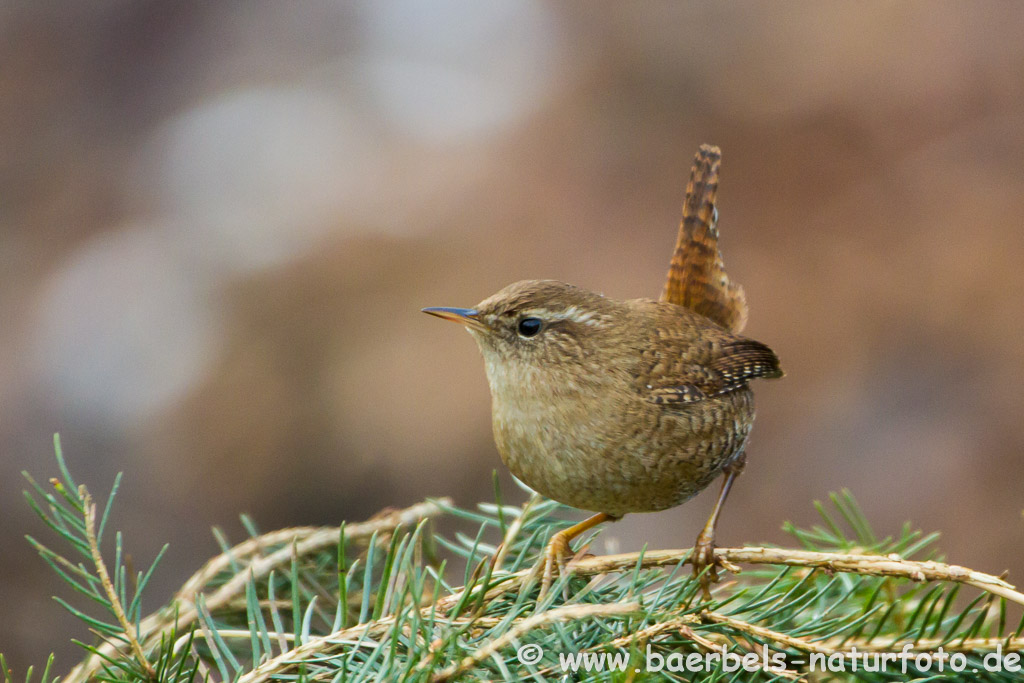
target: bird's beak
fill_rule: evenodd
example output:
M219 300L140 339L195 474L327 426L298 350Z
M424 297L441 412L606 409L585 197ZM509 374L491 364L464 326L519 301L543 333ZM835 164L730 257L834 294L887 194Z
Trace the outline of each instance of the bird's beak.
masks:
M422 309L422 312L447 320L461 324L471 329L484 330L484 326L478 316L478 312L473 309L456 308L446 307L430 307Z

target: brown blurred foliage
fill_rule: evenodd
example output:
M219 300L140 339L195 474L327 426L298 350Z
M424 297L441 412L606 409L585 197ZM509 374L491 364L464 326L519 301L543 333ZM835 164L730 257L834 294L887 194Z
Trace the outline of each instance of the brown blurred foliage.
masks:
M94 3L19 2L0 5L0 449L0 647L20 670L56 648L61 672L79 655L66 641L89 634L47 596L67 592L21 537L46 534L19 497L22 468L44 478L54 471L49 435L60 430L72 471L99 493L120 469L127 474L114 520L142 567L166 540L173 544L146 604L153 609L216 549L208 528L218 523L238 537L237 513L248 510L264 528L365 518L379 508L448 493L466 505L491 496L491 469L501 468L489 435L489 392L470 338L417 312L424 305L471 305L515 279L558 278L619 297L658 296L667 266L692 153L704 141L724 149L720 229L727 268L751 301L749 334L774 346L788 378L758 387L759 413L747 466L722 519L721 542L783 541L781 522L813 520L811 500L846 485L880 532L908 520L940 532L950 560L1021 581L1024 370L1024 4L997 2L742 3L490 2L218 3L108 0ZM624 548L690 544L711 505L708 493L677 511L628 517L601 537Z

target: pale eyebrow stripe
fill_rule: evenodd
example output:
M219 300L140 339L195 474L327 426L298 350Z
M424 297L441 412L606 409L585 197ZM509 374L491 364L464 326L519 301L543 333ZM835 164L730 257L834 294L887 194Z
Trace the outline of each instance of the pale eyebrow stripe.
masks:
M582 311L576 306L571 306L564 311L555 313L544 309L532 309L528 311L523 311L521 314L527 317L536 317L553 321L562 320L566 320L580 324L584 324L590 326L596 326L600 324L599 320L595 319L596 313L591 311L588 312Z

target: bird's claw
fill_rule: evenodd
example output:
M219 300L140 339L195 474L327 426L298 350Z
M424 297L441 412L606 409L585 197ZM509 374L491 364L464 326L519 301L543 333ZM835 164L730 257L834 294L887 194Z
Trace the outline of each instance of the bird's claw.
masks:
M556 574L560 576L565 573L567 558L572 558L572 552L568 540L561 534L554 534L549 541L544 554L542 581L538 600L542 599L550 589Z
M699 581L705 600L710 601L712 598L710 588L711 584L719 581L718 568L725 565L716 559L714 551L715 547L714 536L702 532L698 537L693 550L692 560L693 574Z

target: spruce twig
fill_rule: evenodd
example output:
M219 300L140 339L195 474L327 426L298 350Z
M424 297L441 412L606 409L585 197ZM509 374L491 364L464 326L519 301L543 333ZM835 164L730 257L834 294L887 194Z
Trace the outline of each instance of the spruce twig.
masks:
M338 526L330 527L300 527L273 531L238 544L210 560L185 582L172 601L173 609L165 608L143 619L141 630L149 635L146 643L158 642L162 635L173 628L184 629L193 625L199 618L196 599L213 580L231 567L233 562L247 561L204 600L206 608L212 612L225 607L231 600L243 596L250 573L257 578L262 578L291 561L293 545L298 557L336 546L339 536ZM414 504L408 508L379 515L361 524L347 524L346 537L349 542L366 539L377 533L388 532L440 514L443 506L452 505L449 498ZM123 648L123 644L109 642L98 648L94 654L79 664L63 679L63 683L86 683L104 666L105 660L116 657ZM262 548L284 546L269 556L259 555Z
M627 669L588 669L587 681L631 680L646 656L679 663L681 656L719 657L719 665L684 677L698 683L738 680L722 663L725 653L746 657L765 648L785 656L784 667L761 660L743 681L807 680L815 656L853 664L864 654L927 654L980 671L992 653L1024 649L1024 595L1002 577L942 562L933 549L936 537L905 526L897 537L876 537L850 494L844 490L818 506L824 524L807 529L786 527L803 549L763 547L718 548L715 556L724 566L743 565L743 575L717 585L709 603L686 568L692 549L649 551L574 559L548 596L540 600L532 571L551 533L570 524L559 505L533 495L523 507L487 504L465 511L443 498L340 527L286 529L259 535L251 523L244 524L252 537L233 546L220 534L222 553L197 570L167 606L142 619L140 599L152 569L130 582L119 533L113 565L99 558L100 534L112 506L95 504L86 489L74 485L61 459L61 477L49 491L28 478L36 494L28 499L47 525L73 548L67 558L33 540L34 548L65 582L115 616L109 623L64 604L102 639L64 681L199 683L205 681L268 683L272 680L399 681L417 683L452 680L515 680L583 675L562 669L569 654L597 657L615 654ZM438 536L427 521L441 516L462 528L447 538ZM527 661L517 655L523 644L540 649L547 659ZM1011 670L985 672L989 681L1022 680ZM880 683L892 677L861 670L858 679ZM960 589L978 591L974 599L962 600ZM917 678L935 677L925 669L914 670Z
M156 673L152 665L147 658L139 641L135 627L127 617L119 596L111 580L105 563L102 558L96 532L96 507L84 484L78 487L78 493L82 504L85 527L85 534L88 542L95 568L115 616L124 632L125 637L137 661L150 680L156 680Z
M607 604L568 605L537 614L521 620L499 637L487 643L465 658L434 676L431 683L444 683L493 655L533 630L560 621L577 620L600 616L619 616L632 614L640 611L640 605L637 601Z
M895 554L884 556L861 554L818 552L766 547L746 547L742 548L715 548L715 560L738 564L765 564L812 568L835 572L843 572L872 576L889 576L905 578L916 582L937 581L963 583L1024 606L1024 594L1017 591L1013 585L998 577L959 566L930 561L923 562L906 560ZM570 570L583 575L593 575L633 568L640 557L640 553L625 554L583 558L570 565ZM641 564L645 568L676 565L683 557L688 564L692 549L648 551L643 555Z

